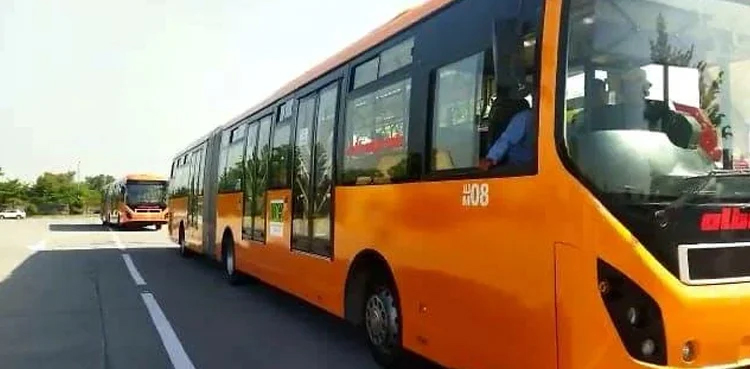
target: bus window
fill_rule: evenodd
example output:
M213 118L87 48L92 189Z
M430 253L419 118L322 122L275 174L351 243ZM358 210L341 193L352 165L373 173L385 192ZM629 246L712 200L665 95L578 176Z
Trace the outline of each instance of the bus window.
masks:
M406 66L412 63L413 54L412 53L414 46L414 39L411 38L399 44L384 51L380 56L380 64L378 72L378 77L382 77L388 74Z
M269 116L260 120L258 135L258 140L255 152L253 156L254 163L253 167L255 171L253 187L254 196L253 213L254 220L253 223L253 239L265 242L266 195L268 174L268 163L270 147L270 132L272 117ZM247 156L250 156L248 152Z
M241 190L241 186L243 173L243 158L245 142L244 140L246 133L246 124L243 123L241 126L232 131L229 146L226 150L225 172L219 182L219 187L220 191L237 191Z
M409 65L412 63L413 57L414 39L411 38L385 50L377 56L359 65L355 68L352 88L356 89Z
M257 145L258 133L258 128L259 124L253 122L248 130L246 146L246 166L244 182L245 189L244 190L245 195L244 206L243 229L243 238L250 239L255 238L254 225L255 215L255 205L257 194L255 187L257 172L256 168L258 164L255 155Z
M470 168L477 167L480 154L480 142L479 137L482 129L478 125L477 115L481 114L482 86L482 78L484 66L484 53L479 53L454 63L438 69L435 80L435 91L433 121L433 159L431 163L431 170L442 170L458 168Z
M199 165L199 169L198 173L197 182L198 189L197 193L200 197L204 194L204 183L205 163L205 159L206 149L204 145L200 150L198 155Z
M218 178L221 189L221 180L225 177L227 166L227 153L229 144L230 132L228 131L224 131L221 138L219 158L218 169Z
M294 162L293 201L292 207L293 217L292 248L305 251L309 251L309 232L310 200L309 191L311 159L312 127L315 115L315 96L313 95L300 101L298 112L295 143Z
M319 102L315 134L315 139L313 169L313 184L312 191L313 195L312 220L312 252L321 255L331 255L331 205L333 154L333 138L336 115L336 111L338 96L338 86L332 86L321 92Z
M520 91L522 96L515 96L502 89L498 95L492 53L488 50L470 56L437 69L433 77L432 154L429 170L438 171L479 168L486 166L482 163L492 159L492 166L526 167L535 161L535 124L530 91L527 87ZM532 58L523 66L528 74L524 77L527 85L532 85L535 69ZM526 48L533 49L534 45L527 42Z
M351 99L347 103L347 115L345 127L345 144L343 170L343 182L349 184L389 183L406 175L406 153L407 145L405 133L408 128L411 87L411 79L406 79L360 97Z
M289 188L289 161L291 149L290 144L292 116L292 106L293 102L289 101L279 108L279 117L273 132L271 156L269 160L269 188Z
M296 139L295 162L295 178L292 196L294 200L292 212L293 218L293 232L292 245L293 249L323 256L332 256L331 237L331 204L333 165L333 138L336 119L336 112L338 97L338 84L336 83L302 100L299 107Z
M355 89L360 87L377 79L378 75L379 63L380 59L376 57L360 65L355 68L353 88Z

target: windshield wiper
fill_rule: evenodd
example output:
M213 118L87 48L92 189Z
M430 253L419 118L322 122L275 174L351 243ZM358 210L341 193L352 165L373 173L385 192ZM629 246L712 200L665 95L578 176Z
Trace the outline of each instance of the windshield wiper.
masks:
M708 186L714 183L717 177L750 176L750 171L744 170L730 170L714 169L704 175L691 177L686 180L696 179L700 179L695 185L689 188L680 195L673 201L668 204L665 208L655 211L653 215L658 224L663 228L667 226L669 222L669 214L672 212L681 208L687 203L703 192Z

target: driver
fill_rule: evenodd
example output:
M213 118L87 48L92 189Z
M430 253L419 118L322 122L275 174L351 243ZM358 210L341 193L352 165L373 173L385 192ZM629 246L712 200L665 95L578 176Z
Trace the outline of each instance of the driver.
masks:
M488 151L485 158L481 159L479 163L479 169L486 170L501 163L508 163L512 165L524 165L531 161L533 148L529 131L532 123L533 115L528 102L522 98L515 98L513 99L498 99L497 107L498 113L494 116L498 117L493 124L502 124L508 119L507 127L491 146Z

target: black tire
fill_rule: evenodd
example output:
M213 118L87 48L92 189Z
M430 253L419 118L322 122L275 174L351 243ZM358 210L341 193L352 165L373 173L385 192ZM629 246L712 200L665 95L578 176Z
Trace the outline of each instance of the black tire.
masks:
M234 242L231 239L231 237L225 236L222 245L223 262L224 270L224 274L225 278L230 285L238 285L240 282L240 276L236 269L236 263Z
M178 236L179 252L182 257L188 257L189 255L189 250L186 245L186 241L184 229L182 226L180 226Z
M4 220L5 218L5 216L1 215L0 216L0 220Z
M365 302L363 307L362 318L364 334L373 357L378 364L385 368L400 368L404 363L404 351L402 347L402 329L400 304L395 284L390 277L382 273L378 273L373 275L368 284Z
M155 226L155 230L158 231L160 231L161 230L163 225L161 224L156 224Z
M19 216L16 217L17 220L21 220L23 217L19 215Z

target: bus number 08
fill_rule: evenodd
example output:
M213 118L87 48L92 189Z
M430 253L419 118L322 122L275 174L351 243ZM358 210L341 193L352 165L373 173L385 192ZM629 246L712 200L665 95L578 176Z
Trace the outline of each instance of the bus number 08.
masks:
M479 207L477 206L485 207L489 205L489 186L485 183L480 184L465 184L463 187L462 205L464 206Z

